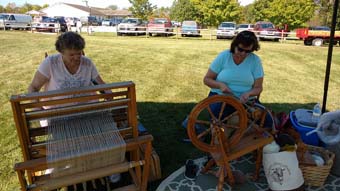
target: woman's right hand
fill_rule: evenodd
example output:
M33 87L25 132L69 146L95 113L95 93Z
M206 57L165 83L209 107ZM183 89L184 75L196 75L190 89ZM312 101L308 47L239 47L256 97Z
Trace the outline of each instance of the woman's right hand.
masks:
M220 83L219 87L220 86L219 88L223 93L228 94L232 93L228 86L225 84L221 82Z

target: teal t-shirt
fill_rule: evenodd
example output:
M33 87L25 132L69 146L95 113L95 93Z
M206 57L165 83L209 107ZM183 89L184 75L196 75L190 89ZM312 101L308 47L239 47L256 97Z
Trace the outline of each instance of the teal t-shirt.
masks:
M253 53L250 53L244 60L241 64L237 65L232 58L232 54L229 50L225 50L219 54L211 64L209 69L217 74L216 81L225 83L228 86L235 96L240 97L244 93L250 91L256 79L263 77L264 75L263 69L261 61L259 57ZM223 95L220 89L216 89L212 88L211 91L221 95Z

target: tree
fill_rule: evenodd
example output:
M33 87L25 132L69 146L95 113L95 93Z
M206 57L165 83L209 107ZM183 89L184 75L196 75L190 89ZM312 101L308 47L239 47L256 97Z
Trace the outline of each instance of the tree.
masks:
M140 18L144 20L146 20L153 15L153 10L157 8L157 6L153 6L148 0L129 0L129 1L132 5L129 9L135 17Z
M319 25L331 26L332 15L333 11L334 0L315 0L316 8L315 19L317 19L316 23Z
M118 8L118 6L116 5L111 5L106 8L113 10L117 10Z
M170 17L172 20L176 20L182 22L185 20L195 20L199 22L199 16L198 11L195 7L191 2L190 0L175 0L172 5L170 11Z
M153 17L165 18L169 18L170 12L170 8L166 7L160 7L162 8L155 9L153 12Z
M302 26L313 17L315 10L315 5L313 0L258 0L255 1L251 11L257 21L271 21L274 25L281 26L287 23L290 29L294 29Z
M242 11L242 10L237 0L191 0L191 1L203 17L202 20L203 23L210 26L218 26L221 22L226 21L230 21L239 22Z

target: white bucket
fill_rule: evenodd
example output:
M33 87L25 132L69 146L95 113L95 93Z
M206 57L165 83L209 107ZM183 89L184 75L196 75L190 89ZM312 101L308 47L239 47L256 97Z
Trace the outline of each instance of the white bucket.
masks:
M270 189L274 191L291 190L298 188L304 183L303 173L299 167L299 163L295 152L289 152L285 151L283 152L271 153L267 154L263 154L263 163L264 169L268 184Z

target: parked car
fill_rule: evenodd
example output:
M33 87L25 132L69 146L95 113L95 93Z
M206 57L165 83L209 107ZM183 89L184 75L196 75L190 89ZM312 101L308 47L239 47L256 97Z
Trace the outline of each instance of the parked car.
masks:
M56 18L47 17L43 19L42 22L38 23L34 26L34 29L39 32L66 32L67 30L67 25L65 20L64 17L60 17Z
M270 39L278 42L281 37L281 32L276 29L274 25L270 22L264 21L259 21L258 23L257 21L254 27L254 31L260 40L266 39Z
M187 36L201 36L200 34L200 30L198 25L196 21L183 21L182 24L181 31L181 35L182 37Z
M127 18L123 20L122 21L118 26L117 35L119 36L123 34L133 34L137 36L137 35L144 34L145 36L146 32L146 24L141 19L137 18Z
M101 25L104 26L114 26L119 24L123 19L119 18L112 18L110 19L106 19L102 21Z
M326 26L313 26L308 28L309 30L313 30L326 31L330 31L331 30L330 27Z
M83 17L80 17L80 22L81 20L82 25L97 26L98 26L100 25L100 21L94 16L87 16Z
M175 27L180 27L181 26L181 22L175 21L171 21L172 25Z
M30 15L20 14L5 13L1 13L0 16L0 28L11 29L30 29L31 27L32 18Z
M171 20L167 18L156 18L149 20L148 25L148 32L149 36L156 35L163 35L167 36L172 35L173 31Z
M242 32L242 31L246 30L253 31L254 29L254 24L239 24L236 29L236 33Z
M218 38L216 39L227 38L233 38L236 34L236 23L234 22L222 22L218 27L216 37Z

